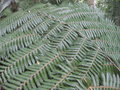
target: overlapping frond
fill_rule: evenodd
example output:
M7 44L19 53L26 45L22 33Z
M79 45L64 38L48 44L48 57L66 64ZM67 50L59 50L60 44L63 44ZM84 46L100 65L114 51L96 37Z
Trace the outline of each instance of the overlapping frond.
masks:
M58 89L62 90L71 89L77 89L81 90L90 89L94 89L106 86L105 83L109 77L109 76L116 80L119 78L120 68L120 62L118 53L120 53L119 46L119 40L120 28L116 26L110 21L104 18L103 13L98 10L93 9L84 4L80 4L64 6L58 7L47 4L43 5L40 4L33 7L24 11L19 12L12 16L6 18L0 25L0 59L1 57L0 64L0 84L6 89L20 90L25 89L33 89L50 90L48 89L54 90ZM109 74L105 75L104 69L107 67L106 64L111 65L119 72L114 72L118 74L111 76L111 69L107 70L108 68L106 69ZM115 86L120 84L114 84L119 81L114 81L111 83L107 82L109 87ZM100 85L92 81L96 81L94 80L100 81ZM103 73L104 78L101 77L101 73ZM103 82L99 80L102 78ZM94 79L94 77L98 79Z
M103 72L99 77L97 76L92 76L92 79L91 79L93 83L88 89L88 90L92 90L90 89L95 90L100 90L104 89L109 90L119 90L120 88L120 79L119 75L118 75L107 73L104 74ZM99 79L100 77L100 81ZM102 83L101 84L101 82L102 82Z

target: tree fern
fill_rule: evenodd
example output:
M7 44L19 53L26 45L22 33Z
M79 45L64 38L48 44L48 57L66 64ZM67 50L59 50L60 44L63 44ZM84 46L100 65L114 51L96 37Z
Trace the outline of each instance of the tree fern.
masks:
M84 90L88 89L89 90L94 89L92 90L112 89L120 89L120 81L119 83L120 75L119 77L120 72L119 63L120 63L119 56L120 49L119 44L119 39L120 27L115 26L113 22L105 18L103 13L99 10L90 8L85 4L76 4L72 5L72 4L65 6L63 5L59 7L48 4L40 4L33 7L24 11L17 12L12 16L5 18L0 24L0 52L1 56L0 65L0 82L3 88L7 90L12 89L20 90L24 89L28 89L49 90L49 89L54 90L58 89L62 90L69 90L73 89ZM111 71L112 70L113 67L115 71ZM109 65L113 65L110 68Z

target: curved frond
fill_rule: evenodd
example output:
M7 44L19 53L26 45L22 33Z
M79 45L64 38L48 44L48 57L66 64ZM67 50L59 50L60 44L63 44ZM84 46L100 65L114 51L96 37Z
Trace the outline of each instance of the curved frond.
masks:
M41 4L33 7L24 11L17 12L12 16L8 17L1 22L0 23L0 66L0 83L6 90L13 89L17 90L28 89L28 90L33 89L50 90L48 89L54 90L58 89L63 90L69 90L73 89L82 90L89 90L94 89L92 90L107 89L119 89L120 62L119 53L120 53L119 40L120 28L116 26L109 20L105 18L103 13L99 10L90 8L84 4L71 4L67 6L61 5L63 6L55 6L47 4ZM111 67L108 65L112 65Z

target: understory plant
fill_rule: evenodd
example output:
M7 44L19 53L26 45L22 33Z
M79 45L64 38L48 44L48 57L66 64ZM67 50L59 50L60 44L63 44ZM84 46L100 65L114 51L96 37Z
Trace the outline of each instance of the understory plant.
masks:
M104 15L99 9L95 9L88 7L88 5L81 3L76 4L66 4L59 6L48 4L42 4L36 5L26 10L17 12L10 16L6 18L0 22L0 84L2 89L9 90L119 90L120 88L120 31L120 27L116 26L112 21L104 17Z

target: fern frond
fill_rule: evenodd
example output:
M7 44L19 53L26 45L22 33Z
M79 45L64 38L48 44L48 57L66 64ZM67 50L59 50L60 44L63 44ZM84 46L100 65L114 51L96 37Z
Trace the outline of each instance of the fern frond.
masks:
M35 40L37 40L41 38L39 34L33 34L35 33L30 34L32 33L22 34L19 33L19 35L11 34L13 35L7 35L5 38L1 37L0 41L1 39L0 43L1 42L0 48L3 50L0 52L2 56L3 53L3 56L7 56L7 54L14 52L19 49L26 47L35 42Z
M114 87L119 85L114 83L120 83L116 80L109 84L108 79L110 79L109 76L113 79L111 81L115 79L119 79L120 71L119 67L120 65L119 55L120 51L119 46L119 39L120 41L119 34L120 34L119 27L115 26L110 20L104 18L103 13L96 9L94 10L86 5L84 4L71 4L67 6L61 5L60 7L47 4L45 5L41 4L33 7L24 11L19 12L3 20L3 23L0 22L0 55L1 53L0 60L0 84L6 89L13 89L17 90L28 89L28 90L33 89L42 89L49 90L49 89L53 90L58 89L62 90L73 89L83 90L90 89L97 89L105 87ZM105 69L107 73L111 74L105 74L101 77L101 73L105 73ZM105 64L112 64L111 68ZM105 86L105 81L109 85ZM115 75L112 76L112 74L117 74L117 76ZM112 69L114 71L111 75ZM18 13L19 15L15 17ZM102 77L102 82L100 80ZM117 54L113 53L116 52Z
M93 85L88 88L88 90L92 90L90 89L97 90L105 89L110 90L119 90L120 88L120 81L119 83L120 79L119 75L112 74L108 73L102 73L101 78L100 76L101 80L102 81L98 80L98 79L97 75L95 79L95 77L92 77L92 79L94 83ZM101 81L102 83L100 86Z

